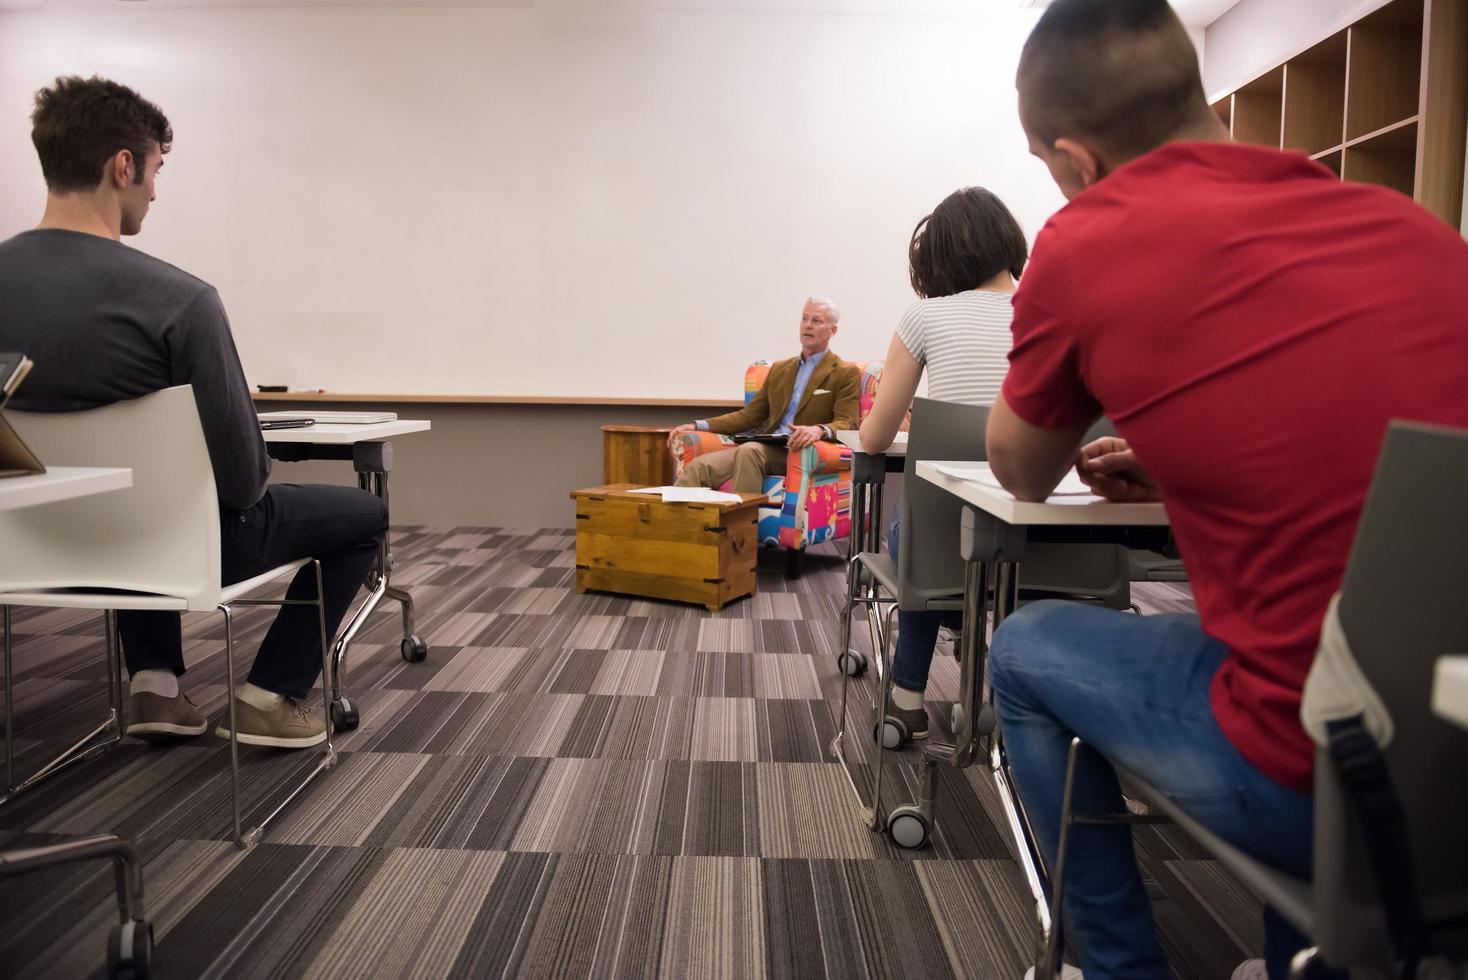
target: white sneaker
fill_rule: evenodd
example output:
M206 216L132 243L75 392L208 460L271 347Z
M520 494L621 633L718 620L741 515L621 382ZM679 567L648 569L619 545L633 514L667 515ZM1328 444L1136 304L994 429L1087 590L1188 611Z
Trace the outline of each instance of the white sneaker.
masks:
M1068 964L1062 964L1060 976L1060 980L1084 980L1082 971L1078 968ZM1029 968L1024 976L1024 980L1035 980L1036 969L1033 966Z
M1240 964L1231 975L1231 980L1268 980L1268 975L1265 960L1261 958L1247 960Z

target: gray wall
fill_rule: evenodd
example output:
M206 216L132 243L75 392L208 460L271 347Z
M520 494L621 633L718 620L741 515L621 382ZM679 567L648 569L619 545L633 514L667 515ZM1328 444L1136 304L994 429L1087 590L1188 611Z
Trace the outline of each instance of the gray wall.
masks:
M389 406L402 418L429 419L433 430L393 439L394 466L390 479L392 515L397 524L533 528L567 527L575 523L570 491L602 482L602 424L672 425L725 410L596 406L405 404ZM356 484L350 462L275 462L274 482ZM259 405L262 410L356 409L376 406L273 403Z
M711 408L514 405L405 404L388 406L402 418L429 419L433 430L392 440L395 464L390 479L392 517L395 524L410 525L540 528L569 527L575 523L571 490L601 484L602 424L671 425L727 411ZM276 461L272 482L355 484L355 474L349 461L286 463ZM260 410L360 409L383 406L260 402ZM898 505L902 476L894 473L888 477L884 506L886 527Z

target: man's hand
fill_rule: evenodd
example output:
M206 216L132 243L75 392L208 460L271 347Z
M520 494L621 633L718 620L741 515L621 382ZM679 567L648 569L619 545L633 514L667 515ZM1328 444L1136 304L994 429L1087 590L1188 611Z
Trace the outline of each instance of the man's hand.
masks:
M1115 437L1104 437L1082 447L1077 457L1076 470L1081 479L1098 495L1108 500L1119 502L1159 501L1160 496L1156 483L1138 461L1125 440Z
M682 434L692 431L697 431L697 426L693 423L686 423L674 427L670 430L667 442L667 446L670 453L675 453L677 444L680 442Z
M825 432L821 426L793 426L787 441L788 450L797 451L814 444L824 438Z

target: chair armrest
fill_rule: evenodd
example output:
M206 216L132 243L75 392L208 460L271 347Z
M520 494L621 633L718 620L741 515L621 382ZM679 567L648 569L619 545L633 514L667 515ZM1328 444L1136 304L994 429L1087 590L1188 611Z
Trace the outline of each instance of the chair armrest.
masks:
M846 471L851 468L852 451L841 444L822 440L798 452L790 452L787 463L787 474L805 473L814 476L832 474ZM794 480L786 485L796 485Z
M673 452L679 471L699 456L708 453L730 448L736 445L731 437L705 431L690 431L681 434L675 441Z

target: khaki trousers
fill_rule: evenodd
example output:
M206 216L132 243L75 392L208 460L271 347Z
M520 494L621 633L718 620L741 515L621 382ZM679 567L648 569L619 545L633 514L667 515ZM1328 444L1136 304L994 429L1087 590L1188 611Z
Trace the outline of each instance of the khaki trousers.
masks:
M783 476L786 471L788 450L784 447L755 442L747 442L733 448L710 453L698 457L684 468L676 481L678 486L697 486L717 488L732 478L732 491L744 494L758 494L762 492L764 477L768 475Z

